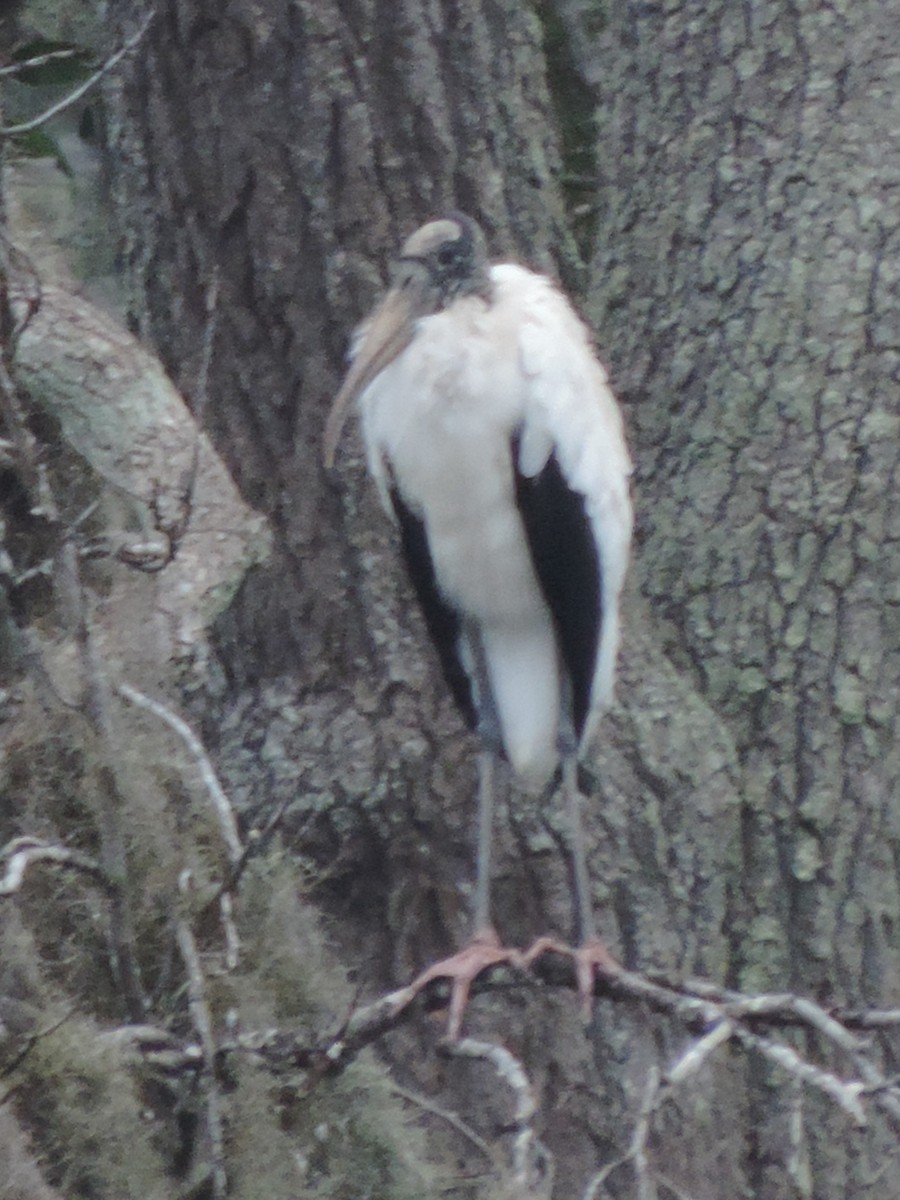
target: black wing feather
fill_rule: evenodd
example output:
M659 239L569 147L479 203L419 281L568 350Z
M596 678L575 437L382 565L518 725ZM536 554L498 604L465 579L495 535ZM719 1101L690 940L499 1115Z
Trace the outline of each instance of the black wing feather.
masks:
M520 436L514 436L511 444L516 498L539 583L555 624L562 660L571 688L572 718L576 737L580 739L590 710L591 692L599 644L602 618L601 571L598 549L583 495L569 487L554 452L540 473L532 477L523 475L518 468Z
M392 485L389 496L400 527L401 544L409 575L423 614L428 632L436 648L444 677L461 712L470 728L475 729L478 723L471 682L460 657L461 617L443 596L438 586L424 522L406 504L396 486Z

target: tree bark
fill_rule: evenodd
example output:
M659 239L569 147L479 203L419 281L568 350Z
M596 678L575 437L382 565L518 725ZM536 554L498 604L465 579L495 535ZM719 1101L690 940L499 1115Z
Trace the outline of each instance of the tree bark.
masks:
M604 15L571 0L530 9L491 0L222 4L209 0L164 0L144 45L110 93L110 182L135 288L132 317L189 394L201 351L207 285L219 278L220 318L209 382L208 429L247 499L272 519L277 547L217 625L217 656L226 683L197 710L248 822L285 799L296 851L326 875L313 892L367 992L403 981L463 933L474 798L471 743L449 705L352 437L333 484L319 468L320 432L349 332L381 287L384 262L405 233L433 213L459 207L483 221L495 255L522 258L580 292L626 407L637 464L638 529L625 623L619 709L602 727L588 825L601 928L626 965L699 976L746 989L796 990L827 1003L890 1005L898 967L897 695L896 416L889 391L897 376L894 178L900 158L891 110L900 88L894 54L900 19L872 0L852 9L616 4ZM812 1098L807 1116L756 1059L718 1059L680 1107L658 1122L651 1150L657 1172L692 1197L896 1195L891 1135L874 1121L862 1153L842 1114ZM528 1062L541 1093L542 1137L556 1158L556 1196L580 1195L597 1166L626 1151L651 1066L672 1061L675 1033L646 1013L603 1002L587 1041L570 1004L547 998L513 1006L502 996L472 1010L477 1028L501 1034ZM518 943L569 921L558 809L514 796L499 835L494 914L506 938ZM419 1027L392 1037L386 1049L400 1078L437 1089L432 1030ZM504 1120L503 1101L461 1068L442 1081L448 1097L481 1124ZM865 1155L886 1166L873 1182Z
M605 181L604 235L594 264L616 360L627 373L640 466L642 589L666 624L674 656L729 723L744 764L744 854L756 881L737 969L773 971L829 997L881 997L900 964L890 926L899 901L885 840L896 782L896 624L894 610L897 418L890 391L897 374L896 283L889 260L897 228L891 196L898 144L884 101L896 81L894 46L900 18L878 6L859 5L846 17L816 9L802 18L778 5L762 5L751 22L724 7L699 24L690 13L645 23L626 6L611 22L597 66L607 104L599 158L616 166ZM763 911L776 916L780 934L758 954L751 925ZM659 97L648 112L646 93Z
M639 532L636 570L671 658L725 721L741 763L740 831L727 926L729 977L742 987L791 986L830 1003L891 1003L898 975L897 774L897 413L893 394L898 372L895 181L900 147L889 111L897 96L897 14L876 3L845 10L765 4L749 9L688 5L669 15L637 5L617 6L586 70L600 94L601 231L593 267L595 310L630 404L638 462ZM815 1133L815 1195L865 1194L864 1172L827 1123ZM777 1113L760 1114L749 1174L756 1195L786 1194L789 1184L761 1152L777 1140Z

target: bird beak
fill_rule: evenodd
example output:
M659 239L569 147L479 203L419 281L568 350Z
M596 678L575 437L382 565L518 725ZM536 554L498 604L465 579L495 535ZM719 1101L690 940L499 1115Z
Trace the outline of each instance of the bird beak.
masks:
M361 342L347 375L334 401L326 423L323 441L323 461L326 469L332 469L338 444L352 403L360 394L409 344L414 334L411 289L391 288L365 326Z

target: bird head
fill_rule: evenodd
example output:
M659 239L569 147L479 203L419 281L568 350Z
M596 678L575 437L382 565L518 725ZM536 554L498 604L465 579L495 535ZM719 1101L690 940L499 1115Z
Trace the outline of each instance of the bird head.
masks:
M459 297L474 295L490 298L490 281L484 237L478 225L464 214L454 213L423 225L405 241L393 268L391 285L379 305L361 328L351 366L329 414L324 434L323 459L327 469L333 465L338 442L352 402L412 341L417 319L442 311Z
M488 296L489 280L485 242L482 231L472 219L460 213L453 213L446 217L427 223L410 236L403 245L394 269L393 287L414 292L420 313L434 312L444 308L459 296L474 294Z

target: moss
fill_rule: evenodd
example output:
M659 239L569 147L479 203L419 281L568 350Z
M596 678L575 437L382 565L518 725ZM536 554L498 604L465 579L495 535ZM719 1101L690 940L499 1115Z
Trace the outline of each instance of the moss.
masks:
M376 1196L385 1200L423 1200L441 1193L435 1171L426 1162L424 1135L412 1125L391 1088L387 1076L371 1062L357 1062L337 1079L321 1081L313 1093L304 1096L286 1087L278 1087L267 1073L247 1062L238 1065L236 1090L230 1098L227 1148L231 1193L239 1200L321 1197L330 1200L354 1200L361 1196Z
M302 1093L303 1080L276 1079L250 1062L238 1060L234 1065L236 1088L229 1098L228 1168L234 1195L241 1198L314 1196L351 1200L368 1194L390 1200L419 1200L438 1194L423 1134L412 1126L385 1073L366 1055L337 1078L320 1080L311 1094ZM296 868L278 848L252 865L242 885L239 920L244 949L236 977L220 982L214 1006L220 1011L232 1002L247 1027L307 1027L317 1032L336 1025L353 1000L345 975L327 947L314 910L298 895Z
M59 1194L48 1187L36 1162L28 1139L8 1108L0 1108L0 1197L4 1200L61 1200Z
M597 99L593 89L588 83L576 60L576 55L564 23L553 4L538 2L534 7L541 25L550 99L553 104L560 134L560 152L563 166L562 189L570 215L573 232L583 261L590 261L596 232L598 168L596 146Z
M299 895L297 867L279 847L251 864L242 882L237 917L242 949L238 972L221 983L220 1002L238 1006L244 1024L257 1028L273 1022L290 1026L308 1023L320 1028L345 1011L352 997L345 973L328 950L314 909Z
M18 1110L40 1146L49 1179L71 1200L84 1197L94 1200L162 1199L171 1195L163 1158L154 1145L154 1123L147 1117L119 1048L99 1037L100 1030L87 1019L72 1019L38 1039L13 1076Z

